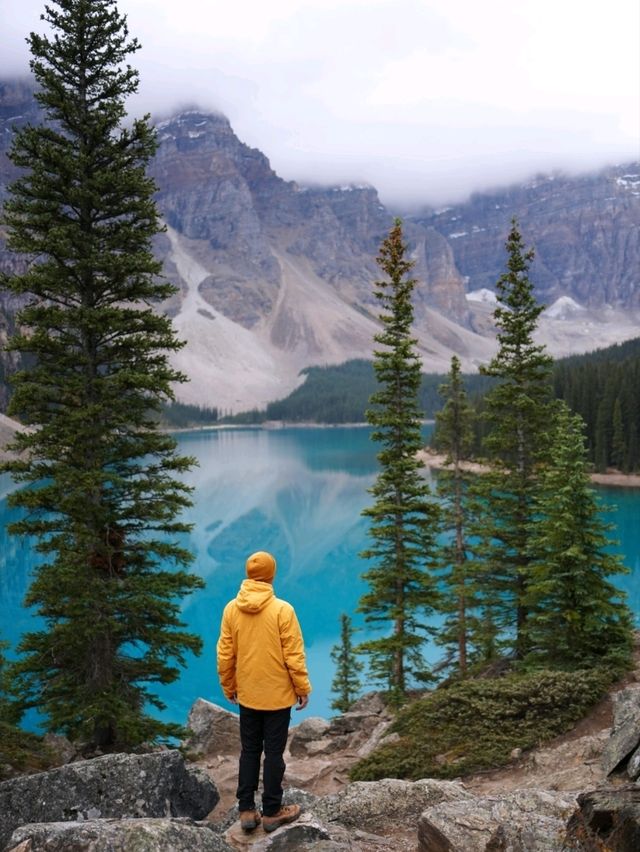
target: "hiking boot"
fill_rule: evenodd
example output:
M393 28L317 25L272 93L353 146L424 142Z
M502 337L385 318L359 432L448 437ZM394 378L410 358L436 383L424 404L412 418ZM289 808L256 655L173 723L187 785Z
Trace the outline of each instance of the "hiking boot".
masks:
M240 812L240 821L241 829L245 832L250 832L256 829L261 821L260 813L254 809L255 810L244 811Z
M268 816L264 815L262 821L264 832L271 832L283 825L293 822L301 815L301 808L299 804L294 804L283 807L273 816Z

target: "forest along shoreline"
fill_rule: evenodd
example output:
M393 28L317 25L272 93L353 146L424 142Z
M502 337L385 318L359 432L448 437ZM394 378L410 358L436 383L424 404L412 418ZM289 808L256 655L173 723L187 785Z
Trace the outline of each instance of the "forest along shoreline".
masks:
M207 431L241 429L251 428L256 429L304 428L331 429L362 427L369 427L368 423L328 424L302 423L279 421L269 421L262 424L243 425L227 424L215 424L182 428L169 428L163 431L175 434L196 433ZM619 471L611 469L603 473L594 472L590 474L591 482L597 485L630 488L640 488L640 474L625 474ZM12 440L14 433L26 429L23 425L4 414L0 414L0 461L7 459L12 455L5 450L5 445ZM433 470L439 470L445 466L445 455L426 448L418 452L418 457L425 466ZM486 470L485 466L477 462L468 461L461 464L464 470L480 473ZM435 421L429 420L425 423L431 423Z
M626 474L614 469L610 469L606 472L593 472L589 474L591 482L597 485L632 488L640 488L640 474ZM426 467L436 471L445 467L446 457L444 453L437 453L427 448L418 452L418 457ZM481 473L488 471L488 467L478 462L467 461L461 463L461 468L472 473Z

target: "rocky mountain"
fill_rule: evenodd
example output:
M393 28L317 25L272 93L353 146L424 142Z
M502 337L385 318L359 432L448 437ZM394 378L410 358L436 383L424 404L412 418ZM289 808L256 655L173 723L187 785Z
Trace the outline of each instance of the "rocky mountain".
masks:
M157 238L155 249L179 292L160 308L170 314L187 345L174 359L192 381L177 390L180 399L235 411L255 407L288 394L301 380L298 372L306 366L339 362L356 357L371 358L373 336L378 328L372 285L377 275L375 256L393 218L371 186L316 187L283 180L272 170L265 154L242 143L223 116L190 109L157 124L159 149L151 170L159 188L158 203L168 231ZM405 231L416 266L415 329L426 371L447 371L452 353L460 355L465 370L473 370L492 355L495 345L492 325L493 291L504 264L504 240L513 214L520 219L527 243L536 245L538 258L531 274L543 299L553 307L542 319L540 335L554 353L579 352L639 334L638 261L640 254L640 164L578 178L553 176L499 192L474 196L467 204L405 218ZM29 82L0 82L0 201L14 172L6 156L13 125L38 119ZM0 293L0 335L7 335L17 304ZM5 251L0 229L0 269L11 273L22 261Z

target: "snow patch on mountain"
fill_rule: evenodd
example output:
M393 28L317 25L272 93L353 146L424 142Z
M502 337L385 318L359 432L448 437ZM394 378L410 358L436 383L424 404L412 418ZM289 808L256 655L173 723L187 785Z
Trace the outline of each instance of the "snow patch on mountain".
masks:
M497 303L497 298L495 293L487 288L481 288L481 289L470 292L466 294L466 300L472 302L477 302L491 304Z
M585 308L569 296L561 296L554 303L545 309L544 314L547 318L554 319L570 319L576 317L578 314L586 312Z

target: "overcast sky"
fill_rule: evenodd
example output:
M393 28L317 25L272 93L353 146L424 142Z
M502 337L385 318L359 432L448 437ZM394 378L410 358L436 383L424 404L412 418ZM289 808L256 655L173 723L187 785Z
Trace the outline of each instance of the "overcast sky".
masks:
M343 0L120 0L119 9L128 15L130 30L144 45L132 61L141 72L141 91L131 109L165 114L178 105L197 104L225 112L241 140L264 151L281 177L307 182L367 182L377 187L384 203L399 205L423 203L439 204L462 199L473 191L522 179L536 172L557 169L579 171L640 157L640 2L634 0ZM0 0L0 74L25 73L28 61L25 33L43 28L38 19L44 0Z

